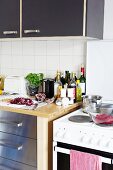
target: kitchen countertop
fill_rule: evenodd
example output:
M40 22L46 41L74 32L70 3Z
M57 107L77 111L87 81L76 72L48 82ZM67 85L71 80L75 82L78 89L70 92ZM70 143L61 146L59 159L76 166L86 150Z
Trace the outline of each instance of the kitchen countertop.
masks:
M15 108L7 106L2 106L1 104L0 109L0 110L12 112L20 113L24 114L37 116L39 117L43 117L51 119L56 118L62 115L64 115L68 113L77 109L78 106L79 108L82 104L82 102L79 102L75 103L73 105L63 106L58 106L54 103L45 105L45 106L40 107L35 110L27 110L20 108Z

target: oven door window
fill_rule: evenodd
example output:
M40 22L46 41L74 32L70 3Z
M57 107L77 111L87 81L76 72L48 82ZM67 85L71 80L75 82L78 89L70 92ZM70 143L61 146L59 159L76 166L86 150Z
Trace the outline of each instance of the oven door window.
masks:
M70 170L70 155L61 153L58 152L57 155L57 170Z

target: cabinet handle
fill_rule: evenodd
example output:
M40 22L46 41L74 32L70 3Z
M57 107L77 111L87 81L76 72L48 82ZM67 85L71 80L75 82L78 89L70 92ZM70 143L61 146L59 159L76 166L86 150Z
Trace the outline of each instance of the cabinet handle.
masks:
M38 30L24 30L25 35L26 34L33 33L40 33L40 29L36 29Z
M15 31L3 31L3 34L6 35L17 34L19 32Z
M10 142L8 142L5 140L0 140L0 146L6 147L18 150L22 150L23 146L24 145L18 144L14 144Z
M22 127L23 125L23 123L21 122L16 122L4 121L0 120L0 123L5 124L6 124L18 127Z

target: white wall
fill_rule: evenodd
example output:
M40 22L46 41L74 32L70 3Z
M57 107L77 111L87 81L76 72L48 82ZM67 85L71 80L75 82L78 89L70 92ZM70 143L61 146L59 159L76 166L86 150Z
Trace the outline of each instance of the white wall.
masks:
M78 74L79 70L80 72L80 67L81 63L85 64L86 52L86 44L84 41L80 40L62 40L50 41L24 40L15 40L17 39L9 41L3 40L0 43L0 72L1 74L10 75L24 75L30 72L43 72L45 75L45 77L54 77L56 73L57 70L63 71L65 70L74 71Z

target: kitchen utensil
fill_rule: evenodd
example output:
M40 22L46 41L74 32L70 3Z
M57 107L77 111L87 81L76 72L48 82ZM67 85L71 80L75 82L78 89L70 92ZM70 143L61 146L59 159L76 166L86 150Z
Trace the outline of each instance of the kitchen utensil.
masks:
M96 111L96 109L100 107L102 103L102 96L98 95L86 95L84 96L83 97L83 111L87 113L88 108L89 109L92 109Z

